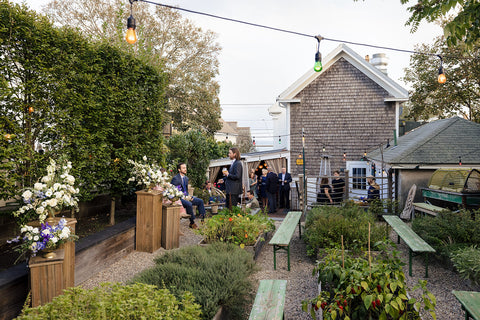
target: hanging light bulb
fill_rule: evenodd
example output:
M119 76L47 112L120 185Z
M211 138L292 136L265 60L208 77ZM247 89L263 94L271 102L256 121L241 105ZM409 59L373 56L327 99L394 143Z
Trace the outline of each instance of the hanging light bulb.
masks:
M346 161L346 151L344 151L343 154L343 161Z
M326 147L324 146L323 145L322 151L325 152L326 151Z
M253 146L255 146L256 142L255 141L255 137L253 137Z
M462 163L461 156L459 156L459 165L462 166Z
M324 38L319 35L318 35L314 38L316 38L318 42L317 45L317 51L315 55L314 71L316 72L320 72L323 68L321 60L323 59L319 50L320 42L320 41Z
M443 63L443 59L439 54L438 56L440 59L440 66L438 72L438 83L443 84L446 82L446 77L444 73Z
M137 40L136 32L135 31L136 27L136 23L135 19L132 14L132 12L133 2L138 0L129 0L131 5L131 13L128 19L127 20L127 26L126 41L130 44L134 44Z

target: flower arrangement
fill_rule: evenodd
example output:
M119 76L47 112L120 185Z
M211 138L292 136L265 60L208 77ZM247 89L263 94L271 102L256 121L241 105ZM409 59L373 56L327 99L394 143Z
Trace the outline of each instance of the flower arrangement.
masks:
M168 178L168 173L162 169L159 165L155 164L148 164L147 161L148 160L146 156L143 156L144 163L140 163L132 160L128 160L128 164L129 163L133 165L131 172L133 176L127 181L130 182L137 181L137 185L144 186L149 190L156 188L158 189L163 188L167 182Z
M52 159L50 159L50 165L47 166L47 175L41 178L40 182L35 183L33 188L26 188L22 194L22 198L24 205L12 214L21 220L22 224L30 220L38 219L42 224L49 215L53 217L55 212L58 212L65 208L74 208L78 209L78 200L76 196L79 192L79 189L74 187L75 179L69 172L72 167L70 161L62 160L59 165Z
M163 197L167 199L172 202L174 202L184 197L184 193L180 190L180 186L176 186L169 183L165 183L163 189Z
M50 225L48 222L42 223L40 228L26 225L21 226L21 235L13 239L6 241L9 243L20 243L15 249L16 251L24 253L31 252L34 257L39 251L48 250L54 250L67 241L73 241L78 239L78 236L72 234L70 228L66 225L67 223L66 219L61 218L57 225Z

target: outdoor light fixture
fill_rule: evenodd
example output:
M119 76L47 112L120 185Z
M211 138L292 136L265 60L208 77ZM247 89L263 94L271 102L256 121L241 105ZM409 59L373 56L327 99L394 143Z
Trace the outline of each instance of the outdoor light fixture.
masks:
M253 137L253 146L255 146L256 142L255 141L255 137Z
M132 12L133 2L138 0L129 0L131 7L131 13L127 21L127 26L126 41L130 44L134 44L137 40L136 31L135 33L136 25L135 18L133 17Z
M320 41L324 38L319 35L315 36L318 42L317 45L317 51L315 55L315 59L314 70L316 72L320 72L323 68L321 60L322 60L321 54L319 50L320 42Z
M444 73L443 63L443 59L439 54L438 56L440 59L440 66L438 72L438 83L443 84L446 82L446 77Z

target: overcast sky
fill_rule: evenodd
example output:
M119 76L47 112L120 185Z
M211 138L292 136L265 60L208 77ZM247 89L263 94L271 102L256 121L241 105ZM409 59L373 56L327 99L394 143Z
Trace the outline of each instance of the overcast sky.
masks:
M190 13L180 12L184 16L191 20L199 27L211 30L218 34L218 42L223 49L219 57L220 71L218 78L220 85L220 101L222 105L222 117L228 121L238 121L240 126L251 126L253 135L257 134L256 143L260 137L270 134L262 130L271 127L271 121L267 111L268 105L275 102L276 97L312 67L317 44L315 39L225 21ZM294 31L311 35L321 35L327 38L409 50L414 50L414 45L422 43L433 43L434 38L442 34L441 28L437 25L423 23L417 32L412 34L405 24L409 16L406 5L400 5L400 0L368 0L355 2L351 0L235 0L162 0L153 2L162 3L221 16ZM385 52L389 58L388 73L391 78L408 89L401 79L410 60L410 54L353 45L348 45L362 56ZM341 43L323 40L320 47L323 58ZM24 2L33 9L39 11L49 0L13 0L18 3Z

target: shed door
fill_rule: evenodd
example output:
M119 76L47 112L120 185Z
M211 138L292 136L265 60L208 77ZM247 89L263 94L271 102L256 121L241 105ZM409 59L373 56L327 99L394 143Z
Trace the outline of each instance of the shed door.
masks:
M367 191L368 187L367 185L366 178L371 173L367 170L371 167L369 166L366 161L346 161L346 168L349 172L349 189L348 187L349 193L348 198L361 197L366 197L368 193Z

